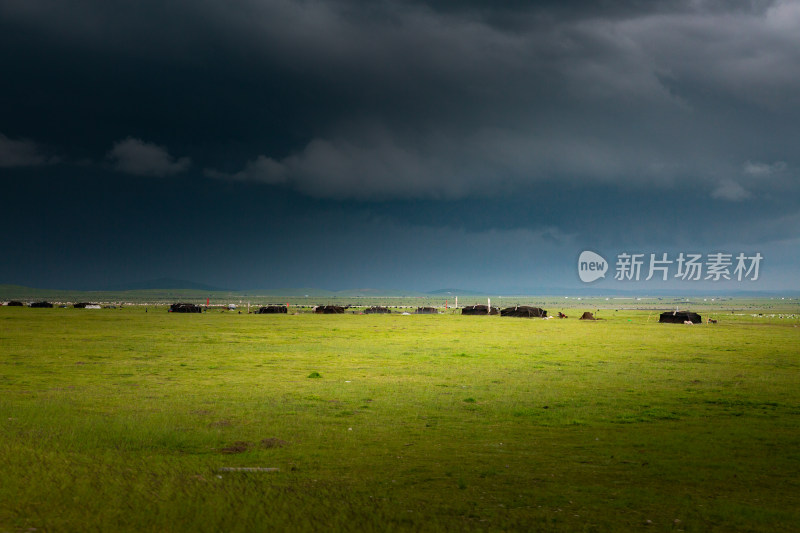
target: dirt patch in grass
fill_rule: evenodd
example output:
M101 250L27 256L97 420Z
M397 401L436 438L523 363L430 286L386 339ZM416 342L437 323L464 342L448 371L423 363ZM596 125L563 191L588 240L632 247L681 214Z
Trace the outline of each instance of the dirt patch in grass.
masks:
M244 453L250 448L251 444L245 441L237 441L231 445L224 448L220 449L220 453L229 454L233 454Z
M232 425L231 421L227 419L223 419L210 423L209 426L212 427L228 427Z
M288 442L278 438L272 437L261 440L261 447L269 449L270 448L278 448L286 446L289 444Z

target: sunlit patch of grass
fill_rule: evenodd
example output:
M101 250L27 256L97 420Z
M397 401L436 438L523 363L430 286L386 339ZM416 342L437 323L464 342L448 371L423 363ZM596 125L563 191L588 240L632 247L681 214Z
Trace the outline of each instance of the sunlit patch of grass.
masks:
M219 313L179 316L125 310L53 314L1 308L3 353L0 363L0 531L51 530L292 531L481 530L629 531L647 527L654 530L792 531L800 519L800 454L798 375L800 371L800 328L732 320L713 327L648 323L648 313L621 312L594 323L455 316L254 316Z

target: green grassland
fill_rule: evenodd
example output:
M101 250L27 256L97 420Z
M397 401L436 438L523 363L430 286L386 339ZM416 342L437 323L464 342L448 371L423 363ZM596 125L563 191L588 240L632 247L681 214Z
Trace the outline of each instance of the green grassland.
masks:
M253 315L218 310L200 314L170 314L162 307L85 310L0 307L0 531L798 531L800 524L800 326L796 302L780 304L785 316L745 312L731 313L724 304L714 308L719 324L686 326L656 323L656 313L610 305L598 321L552 320L442 315Z

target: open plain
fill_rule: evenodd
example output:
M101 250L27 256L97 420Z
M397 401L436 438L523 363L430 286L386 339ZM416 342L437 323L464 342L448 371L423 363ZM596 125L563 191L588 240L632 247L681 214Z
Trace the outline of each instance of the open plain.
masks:
M715 312L718 323L689 326L657 323L657 314L643 310L600 311L598 321L578 321L578 309L563 320L437 315L253 315L217 310L199 314L167 313L164 306L97 310L0 307L0 531L632 531L798 531L800 520L800 322L792 306L769 314Z

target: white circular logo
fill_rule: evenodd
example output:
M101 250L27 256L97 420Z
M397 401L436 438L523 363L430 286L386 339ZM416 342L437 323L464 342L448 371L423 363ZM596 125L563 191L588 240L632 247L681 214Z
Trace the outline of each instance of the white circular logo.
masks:
M583 251L580 255L578 261L578 273L581 280L586 283L592 282L600 278L604 278L608 268L608 263L603 257L596 253L591 251Z

